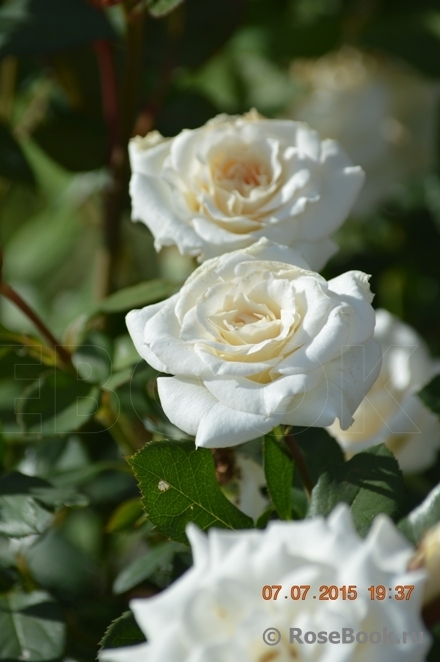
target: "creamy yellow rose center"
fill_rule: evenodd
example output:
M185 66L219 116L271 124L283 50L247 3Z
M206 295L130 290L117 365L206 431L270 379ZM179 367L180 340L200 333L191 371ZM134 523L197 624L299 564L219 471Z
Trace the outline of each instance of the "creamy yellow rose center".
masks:
M272 178L270 170L262 160L257 158L255 154L247 154L244 148L244 154L237 153L233 154L219 154L212 165L211 171L213 180L216 185L230 192L235 191L244 197L249 197L251 190L257 187L267 187L270 183Z
M276 380L279 376L273 362L279 360L294 350L294 346L288 348L289 342L297 329L301 316L292 300L288 308L284 308L280 303L270 297L263 283L263 287L259 297L254 299L246 293L240 292L226 296L221 309L209 315L209 322L214 333L214 340L220 344L210 350L225 361L253 363L262 361L270 364L264 371L258 370L256 374L247 377L253 381L264 383Z

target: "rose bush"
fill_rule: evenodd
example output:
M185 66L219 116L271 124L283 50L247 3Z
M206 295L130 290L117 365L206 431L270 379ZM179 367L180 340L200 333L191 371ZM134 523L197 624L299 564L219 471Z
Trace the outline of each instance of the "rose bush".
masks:
M363 541L353 529L348 507L340 504L327 520L317 518L299 522L270 522L267 529L235 532L211 529L206 536L192 524L187 529L194 557L194 566L173 585L154 598L132 600L130 606L149 643L101 652L100 659L115 662L218 662L226 660L242 660L246 662L283 662L288 660L334 662L372 662L423 661L431 639L420 617L425 574L423 570L407 571L407 565L413 549L385 515L376 518L367 538ZM393 642L386 645L362 644L289 644L290 627L300 628L302 632L339 631L343 628L383 634L384 628L395 633ZM414 588L409 601L371 600L369 589L370 585L390 587L413 584ZM357 599L324 601L313 599L321 585L356 586ZM281 634L281 644L271 648L262 640L266 628L277 628ZM263 600L262 589L266 585L282 585L279 599ZM291 600L290 586L311 585L305 600ZM404 631L422 633L423 643L415 643L409 636L406 644L394 642Z
M166 300L128 313L127 326L139 354L157 370L176 376L158 378L158 388L162 406L171 423L195 437L197 446L214 447L232 446L265 434L281 423L308 426L327 426L338 418L344 430L352 423L352 415L379 374L380 364L380 346L372 339L375 319L367 275L357 271L348 272L328 282L318 274L309 270L298 254L290 248L263 239L249 248L233 252L205 262L191 275L178 293Z
M320 269L337 248L329 238L347 217L363 183L363 171L355 167L337 143L329 140L321 141L317 133L304 124L287 120L268 120L253 111L241 117L221 115L196 130L185 130L175 138L166 139L156 132L132 140L129 147L132 173L130 188L132 203L132 219L144 222L154 234L156 251L163 246L176 244L181 252L199 256L201 260L250 245L263 236L273 241L297 248L314 269Z
M354 211L360 215L368 213L380 202L390 195L396 185L434 165L436 149L437 106L439 95L439 85L425 79L406 65L382 58L378 58L347 47L316 60L295 61L292 67L292 76L303 88L303 92L294 103L288 114L296 120L305 120L324 137L336 139L355 162L360 164L366 173L366 182L355 204Z
M354 423L348 430L342 430L337 422L327 429L348 453L354 453L380 443L386 443L394 453L403 471L408 472L422 471L433 464L440 445L440 422L437 416L430 411L416 394L433 376L438 369L433 361L423 340L413 329L385 310L379 309L376 313L376 324L374 336L381 346L383 359L379 377L354 415Z

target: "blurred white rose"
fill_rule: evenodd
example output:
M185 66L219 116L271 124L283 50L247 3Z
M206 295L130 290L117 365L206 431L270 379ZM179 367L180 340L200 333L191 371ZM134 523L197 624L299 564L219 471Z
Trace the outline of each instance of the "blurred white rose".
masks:
M207 536L191 524L187 530L194 557L194 566L176 582L156 597L132 600L130 606L149 643L126 648L102 651L99 658L115 662L273 662L301 661L328 662L422 662L430 645L430 636L420 617L425 571L406 571L412 548L386 516L378 515L367 538L363 541L354 530L348 507L340 504L327 520L318 518L297 522L271 522L267 529L235 532L211 529ZM354 632L379 633L382 637L384 628L393 632L393 643L375 645L371 643L326 644L289 642L289 628L299 628L303 632L342 632L342 628L352 628ZM390 587L414 585L410 600L371 600L368 589L370 585ZM357 598L325 601L314 599L321 586L356 586ZM269 647L263 640L263 633L269 628L277 628L281 635L280 645ZM305 600L292 600L290 593L291 586L311 585ZM262 587L273 585L282 586L278 599L263 600ZM409 636L406 644L394 642L404 631L417 633L417 642L422 632L423 643L415 643Z
M323 427L339 419L344 429L352 423L352 415L377 377L380 367L380 346L372 339L375 318L367 275L357 271L348 272L328 282L318 274L307 270L307 266L292 249L262 239L248 248L223 255L205 262L191 275L178 293L167 300L129 313L127 317L128 330L140 355L157 370L176 376L158 378L158 389L163 409L172 423L189 434L196 436L196 445L215 448L236 445L267 433L280 424Z
M303 93L288 112L293 119L306 121L324 137L338 140L350 157L366 171L366 182L354 207L354 212L360 215L369 213L373 207L393 193L395 185L405 182L408 178L424 171L433 165L436 153L437 107L439 95L439 85L427 80L407 66L384 58L379 58L345 47L339 51L325 56L317 60L299 60L292 65L292 76L303 86Z
M337 422L327 429L337 440L346 452L355 453L371 446L385 442L395 455L403 472L414 472L423 470L433 464L440 445L440 420L424 404L416 394L433 376L438 369L433 361L423 340L411 327L405 324L385 310L376 310L376 325L374 337L380 344L382 349L382 367L378 378L354 415L354 424L345 431L341 429Z
M318 134L302 123L285 120L269 120L252 111L244 116L220 115L197 130L183 130L176 138L166 139L155 131L144 138L137 137L130 142L132 218L144 222L154 235L156 251L164 246L177 245L182 254L198 255L201 260L250 245L262 237L297 248L314 269L320 269L336 250L336 244L329 238L347 217L365 178L360 167L355 167L337 143L329 140L321 141Z

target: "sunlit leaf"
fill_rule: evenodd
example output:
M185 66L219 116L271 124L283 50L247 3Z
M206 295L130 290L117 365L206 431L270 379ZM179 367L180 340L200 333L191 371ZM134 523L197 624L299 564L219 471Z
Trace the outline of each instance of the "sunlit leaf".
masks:
M225 497L217 483L213 456L209 450L201 448L196 450L192 441L166 441L147 445L135 455L130 458L129 462L138 481L141 492L143 505L147 516L160 532L176 541L186 543L185 527L189 522L193 522L203 530L213 527L233 529L253 528L253 521L239 510Z

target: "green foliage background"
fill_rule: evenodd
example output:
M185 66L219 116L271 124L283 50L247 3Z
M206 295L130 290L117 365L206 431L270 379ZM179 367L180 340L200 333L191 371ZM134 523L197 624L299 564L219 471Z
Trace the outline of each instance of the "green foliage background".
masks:
M169 136L199 126L219 112L242 113L254 107L269 117L283 112L299 93L287 72L293 58L318 57L345 43L399 57L432 79L440 79L440 9L436 0L204 0L126 0L119 4L96 0L3 0L0 4L0 238L3 255L3 278L29 303L73 355L73 369L37 332L32 322L4 298L0 301L0 465L0 660L94 660L107 625L126 611L130 597L152 595L176 579L192 563L183 530L192 518L202 527L246 528L254 523L228 502L217 483L211 451L193 451L193 441L176 440L177 431L165 420L155 392L156 372L139 359L126 332L124 317L127 310L164 299L178 289L189 269L173 252L157 257L148 229L129 220L127 139L154 128ZM392 456L380 446L345 463L338 445L322 430L308 430L299 437L314 489L308 503L288 451L275 436L264 440L264 463L272 506L257 524L262 527L271 516L287 519L328 513L340 500L350 503L358 531L364 536L375 513L387 512L414 543L440 516L440 462L423 475L403 479ZM371 273L376 307L385 307L418 329L436 355L440 354L440 172L437 166L423 181L403 187L399 199L382 206L363 224L349 221L339 233L341 251L324 270L327 278L352 268ZM106 646L117 646L140 638L134 623L128 614L107 633ZM428 406L440 410L439 381L423 394ZM433 488L436 495L428 509L421 504ZM157 487L159 479L169 486L163 495Z

